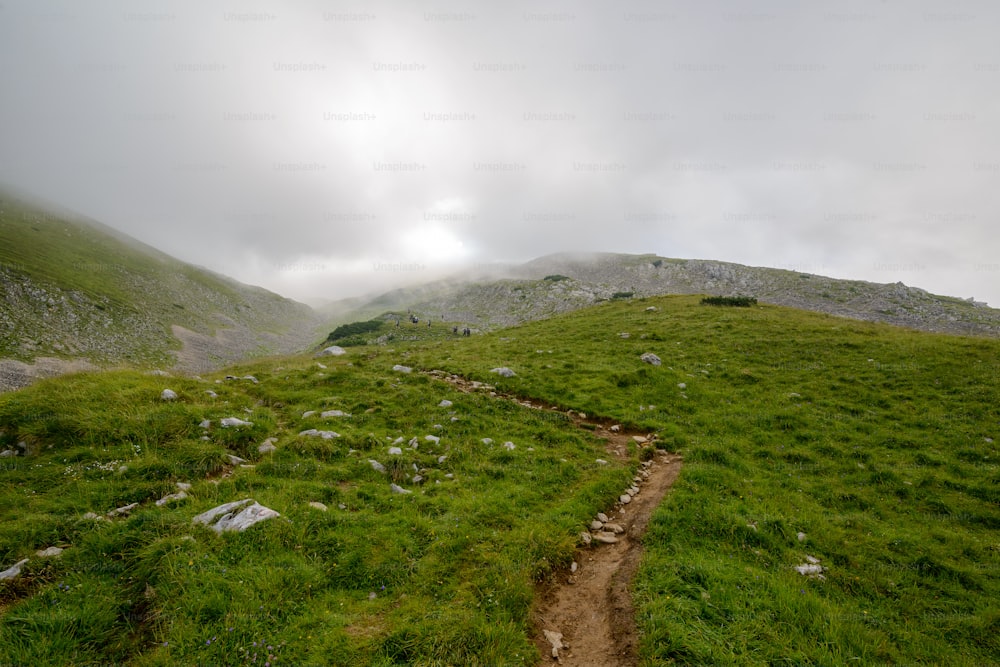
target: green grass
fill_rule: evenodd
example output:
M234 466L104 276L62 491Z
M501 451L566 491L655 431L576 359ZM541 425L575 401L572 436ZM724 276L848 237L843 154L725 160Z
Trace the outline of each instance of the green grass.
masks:
M272 664L419 665L516 665L540 660L530 640L535 584L571 561L578 533L594 513L611 505L639 459L602 466L603 444L556 413L531 410L489 395L466 395L426 375L391 372L393 364L457 372L519 394L657 432L662 444L685 457L680 477L651 522L634 591L643 664L989 664L1000 661L1000 468L1000 342L925 334L769 306L725 310L700 306L696 296L619 301L487 335L455 337L448 326L412 327L384 346L362 346L337 359L283 358L245 364L226 373L258 376L260 383L164 378L125 372L68 376L0 397L0 449L26 440L33 455L0 461L0 535L0 567L30 556L23 578L0 586L0 664L260 664L269 653ZM283 515L240 534L219 536L191 525L191 517L219 503L252 497ZM81 517L139 501L129 518L94 523ZM189 498L160 509L152 504L182 481L193 483ZM820 559L826 579L808 579L792 569L810 556ZM341 438L321 441L297 435L308 427L335 430ZM254 422L248 429L220 429L217 420L230 415ZM52 545L68 547L59 560L40 560L33 552ZM301 417L303 411L335 409L352 414L344 418ZM229 469L225 454L244 456L256 467ZM658 368L639 361L643 352L655 352L664 362ZM277 452L261 456L257 444L276 437ZM162 403L158 393L169 385L179 401ZM489 373L497 365L514 369L513 379ZM389 456L386 449L400 436L403 455ZM387 475L372 470L370 457L388 466ZM391 494L393 479L413 494ZM414 463L427 481L413 484ZM204 441L200 421L213 420Z

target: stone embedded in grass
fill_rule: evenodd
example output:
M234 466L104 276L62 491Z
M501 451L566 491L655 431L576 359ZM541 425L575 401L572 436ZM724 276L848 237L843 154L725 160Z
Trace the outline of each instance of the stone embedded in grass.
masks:
M392 367L393 371L404 373L411 373L413 368L397 364Z
M686 383L682 382L677 384L677 387L682 390L686 389L687 386Z
M211 425L211 420L205 419L199 423L199 427L203 429L209 429Z
M191 521L208 526L218 533L234 531L241 532L254 525L263 521L280 516L278 512L261 505L252 499L245 499L221 505L195 516Z
M632 501L632 497L627 494L624 494L620 495L619 500L621 504L628 504Z
M312 429L309 429L299 432L298 436L319 437L323 439L331 439L341 437L338 433L331 431Z
M490 373L495 373L503 377L513 377L516 375L514 371L507 367L500 367L491 369Z
M105 520L105 518L93 512L86 512L82 517L82 519L87 520L98 521Z
M412 491L403 488L394 483L390 483L390 488L393 493L400 494L411 494Z
M580 539L583 544L589 546L591 543L593 538L591 534L585 531L580 534Z
M657 355L653 353L648 352L641 355L640 358L643 362L651 364L655 366L659 366L663 363Z
M342 411L338 409L333 410L325 411L321 413L321 418L344 417L350 417L351 414Z
M598 513L596 516L597 520L602 521L600 522L606 523L610 520L608 516L606 514L602 513Z
M798 532L797 535L797 540L801 542L806 540L807 535L803 532Z
M608 463L609 462L603 459L595 459L596 463L603 465L607 465Z
M593 520L590 524L590 529L594 531L601 531L604 527L604 523L598 520Z
M317 501L313 501L308 503L309 506L324 512L328 511L328 507L324 504Z
M494 442L492 438L485 437L487 438L482 438L481 442L486 445L490 445Z
M206 394L211 398L217 398L218 394L215 392L211 390L206 390L205 393Z
M30 559L23 559L9 568L1 572L0 573L0 581L5 580L11 580L17 577L21 574L21 569L24 564L28 563Z
M258 452L264 454L273 452L277 450L274 438L267 438L258 448Z
M388 451L389 455L401 455L402 453L402 449L398 447L390 447Z
M188 497L186 491L190 490L190 484L177 482L178 492L171 494L165 496L155 502L155 506L163 506L171 502L185 499Z
M314 410L310 410L302 413L302 418L304 419L314 415L317 412Z
M503 447L508 450L514 450L515 446L513 442L509 441L503 443Z
M438 405L438 407L449 408L447 407L452 407L453 403L452 401L445 399L443 399Z
M0 452L0 458L10 458L16 456L16 451L9 449L7 449Z
M346 350L339 346L333 345L335 346L330 346L322 350L320 354L322 356L340 356L345 354Z
M247 463L247 460L235 455L227 454L227 461L232 465L239 465Z
M424 441L432 442L436 444L439 443L440 439L438 436L432 435L426 435L424 439L426 440Z
M36 554L39 557L43 558L60 557L64 549L59 547L54 546L41 550L37 551Z
M121 516L126 516L130 513L132 509L136 508L140 504L136 502L123 506L122 506L108 512L107 515L110 518Z
M613 533L605 531L601 531L593 534L593 539L600 543L609 544L617 543L620 540Z
M237 427L252 426L252 422L246 421L239 418L233 417L226 417L221 420L220 423L222 427Z
M164 389L161 393L161 400L168 401L176 400L179 396L173 390L169 389Z
M379 462L370 458L368 461L372 468L377 472L382 473L386 473L386 468Z

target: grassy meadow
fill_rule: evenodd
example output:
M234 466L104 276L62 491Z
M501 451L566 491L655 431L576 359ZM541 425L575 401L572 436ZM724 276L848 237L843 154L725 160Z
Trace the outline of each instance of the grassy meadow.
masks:
M167 378L126 371L58 378L0 397L0 450L25 442L30 455L0 459L0 570L29 557L20 578L0 584L0 664L515 665L541 661L531 641L535 585L572 561L578 535L595 513L611 506L639 463L639 454L607 464L602 443L558 412L532 410L487 394L464 394L418 370L443 369L522 395L658 433L660 446L684 455L682 474L651 522L634 591L643 665L879 665L993 665L1000 655L1000 342L920 333L771 306L723 308L700 305L696 296L618 300L557 317L470 338L452 335L450 326L384 328L388 345L350 347L342 358L302 356L258 361L201 379ZM219 535L190 521L211 506L250 497L282 514L242 533ZM177 490L176 482L192 483L187 498L158 507L154 501ZM140 503L126 518L86 519L132 503ZM66 547L60 558L40 558L34 552L52 546ZM794 570L812 558L822 570L809 577ZM222 429L223 417L241 417L253 425ZM299 434L312 428L338 432L331 440ZM224 374L256 376L260 383L222 380ZM497 365L515 370L512 379L489 373ZM257 447L272 437L278 450L262 455ZM640 361L646 351L660 356L661 367ZM322 418L319 412L336 408L351 416ZM177 401L160 400L164 387L178 392ZM409 375L391 370L396 363L415 368ZM249 460L233 466L227 454Z

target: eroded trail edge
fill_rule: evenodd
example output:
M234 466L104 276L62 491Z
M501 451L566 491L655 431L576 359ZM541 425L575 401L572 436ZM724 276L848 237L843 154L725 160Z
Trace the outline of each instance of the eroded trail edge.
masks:
M679 455L657 452L652 458L642 463L631 488L623 491L619 502L596 517L581 541L590 543L578 548L572 569L554 575L551 581L539 586L535 618L536 634L534 640L545 662L569 666L610 667L637 665L638 636L630 587L641 557L641 539L655 510L678 477L682 461ZM620 459L627 459L629 443L652 446L654 436L626 430L611 421L498 392L492 386L440 371L429 371L430 375L446 381L464 392L479 391L514 401L529 408L559 411L604 441L608 455Z

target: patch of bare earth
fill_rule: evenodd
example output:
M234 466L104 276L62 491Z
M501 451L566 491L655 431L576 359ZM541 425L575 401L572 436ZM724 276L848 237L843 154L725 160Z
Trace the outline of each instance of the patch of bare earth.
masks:
M580 547L577 551L574 570L559 573L539 588L535 617L536 635L534 640L545 662L556 662L561 665L595 667L628 666L637 664L638 636L629 586L637 570L641 555L641 539L655 510L678 477L682 461L680 456L660 453L643 463L632 487L637 493L622 492L630 499L604 511L608 518L599 533L609 544L592 538L590 545ZM630 445L652 446L652 436L625 431L608 420L598 420L576 412L563 411L573 422L586 428L605 441L609 456L625 459ZM447 381L463 391L484 391L496 396L509 399L530 408L556 410L554 406L497 393L492 386L439 371L430 371L431 375Z

